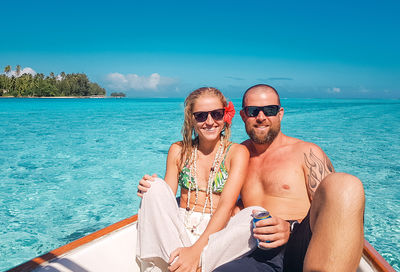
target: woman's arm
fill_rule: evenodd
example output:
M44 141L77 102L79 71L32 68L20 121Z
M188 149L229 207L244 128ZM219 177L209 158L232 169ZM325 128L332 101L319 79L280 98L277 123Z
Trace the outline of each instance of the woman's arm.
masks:
M180 155L182 148L179 142L172 144L168 152L166 167L166 171L164 179L166 182L171 188L175 195L176 195L178 187L178 164L180 159Z
M168 152L166 167L166 171L164 179L171 188L175 195L177 191L178 185L178 163L180 158L181 146L179 142L171 145L171 146ZM151 186L151 181L154 181L154 179L158 175L154 174L150 176L146 174L139 182L137 194L141 199Z

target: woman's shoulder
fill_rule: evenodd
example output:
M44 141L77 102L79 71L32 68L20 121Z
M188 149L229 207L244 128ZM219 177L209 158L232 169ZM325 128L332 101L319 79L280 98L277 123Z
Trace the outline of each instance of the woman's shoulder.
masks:
M229 150L228 152L235 156L238 155L245 155L249 156L249 152L246 146L237 143L229 142L227 146L228 146Z
M182 151L182 147L183 147L182 141L179 141L174 143L170 146L169 151L169 152L176 153L180 153Z

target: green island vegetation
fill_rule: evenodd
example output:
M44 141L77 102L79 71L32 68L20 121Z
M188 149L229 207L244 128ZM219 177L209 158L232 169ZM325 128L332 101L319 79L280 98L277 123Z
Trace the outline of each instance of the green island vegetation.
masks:
M41 73L34 75L26 73L21 74L21 66L17 64L15 73L10 76L11 70L11 66L7 65L4 70L4 74L0 74L0 96L19 97L104 97L107 91L96 83L91 83L85 73L77 73L67 74L62 72L57 76L52 72L47 76Z
M122 92L112 92L110 96L115 98L119 98L126 97L126 94Z

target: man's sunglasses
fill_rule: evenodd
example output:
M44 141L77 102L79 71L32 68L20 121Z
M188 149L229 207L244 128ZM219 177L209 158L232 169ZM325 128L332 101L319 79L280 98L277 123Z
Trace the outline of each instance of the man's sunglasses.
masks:
M223 119L224 115L224 109L215 109L217 110L209 111L205 111L195 112L193 113L194 117L197 122L203 122L207 120L209 113L215 121L219 121Z
M265 116L276 116L279 111L280 107L281 106L275 105L270 105L266 106L247 106L243 108L244 110L244 111L248 117L257 117L260 111L262 111L263 112Z

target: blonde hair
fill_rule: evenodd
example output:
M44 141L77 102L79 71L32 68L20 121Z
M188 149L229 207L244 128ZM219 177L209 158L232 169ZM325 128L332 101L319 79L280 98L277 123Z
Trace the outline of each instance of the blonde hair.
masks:
M194 146L198 144L198 136L194 135L194 129L195 121L193 115L193 111L194 105L199 97L206 95L218 97L225 108L228 104L227 101L223 94L217 89L212 87L201 87L191 92L185 100L184 105L184 122L182 128L182 134L183 138L182 143L182 148L179 166L179 171L181 171L184 164L190 158L193 151ZM222 133L224 136L225 145L227 145L231 134L230 124L229 125L226 121Z

